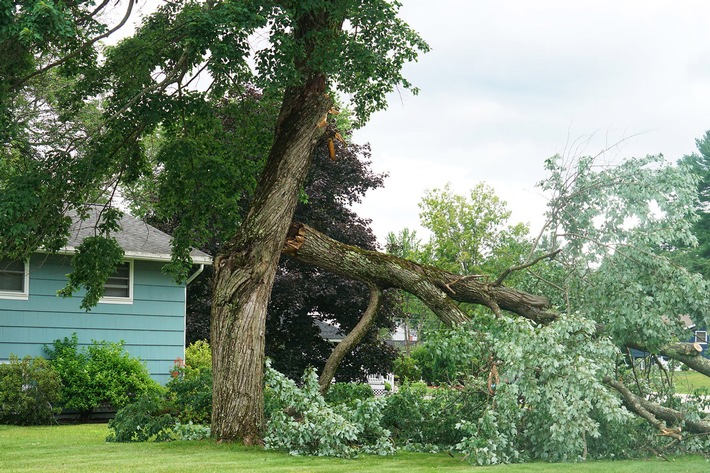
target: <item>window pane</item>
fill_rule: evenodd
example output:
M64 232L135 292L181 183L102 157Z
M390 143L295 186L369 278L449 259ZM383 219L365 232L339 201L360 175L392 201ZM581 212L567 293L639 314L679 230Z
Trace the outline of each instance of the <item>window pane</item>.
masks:
M696 331L695 334L695 338L697 343L707 343L707 332L705 331Z
M104 287L104 297L111 297L130 298L130 268L129 263L125 263L118 267L116 272L109 277Z
M0 291L17 292L23 293L24 291L25 276L24 271L24 263L18 261L0 260Z

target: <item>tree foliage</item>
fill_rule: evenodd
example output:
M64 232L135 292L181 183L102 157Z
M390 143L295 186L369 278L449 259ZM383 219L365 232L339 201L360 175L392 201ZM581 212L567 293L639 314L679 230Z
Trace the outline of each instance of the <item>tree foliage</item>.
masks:
M510 248L509 245L521 245L528 231L527 227L522 224L511 226L507 223L510 213L506 207L506 202L500 199L492 188L484 183L478 183L468 196L456 195L448 184L442 189L435 189L427 192L419 204L421 210L420 217L422 225L431 232L431 238L424 246L424 252L428 257L429 261L444 269L464 275L494 274L498 271L502 271L501 264L518 262L521 258L520 248ZM512 250L519 254L511 254Z
M683 340L686 336L679 319L680 314L689 315L697 324L708 317L707 283L699 276L672 262L670 249L673 244L693 245L696 240L692 232L696 199L696 177L684 166L671 166L658 155L642 158L628 159L614 166L596 169L594 157L582 158L573 164L556 157L546 162L551 176L540 184L542 188L552 193L548 214L549 222L547 240L548 249L562 248L561 257L556 260L565 268L556 284L567 292L567 311L577 311L605 326L606 331L621 345L631 340L641 340L654 350L675 339Z
M678 261L692 271L700 273L707 279L710 275L710 214L708 206L710 202L710 130L701 138L696 140L697 152L685 156L679 161L680 165L689 167L691 172L698 180L698 202L696 207L697 221L694 222L692 231L698 242L698 246L694 247L687 245L678 244Z
M276 115L285 89L305 83L314 70L327 78L328 91L348 94L359 124L374 111L385 107L385 94L395 86L412 87L401 74L401 66L429 48L397 15L398 4L379 0L336 2L323 1L295 2L203 2L184 0L165 4L144 20L134 35L104 50L99 62L96 41L115 29L102 21L107 2L25 2L17 9L7 6L0 18L3 87L0 96L3 113L3 169L2 232L3 254L21 259L41 245L50 250L60 249L69 232L64 210L98 200L103 191L110 196L117 185L130 186L152 170L144 139L160 132L164 141L158 163L165 168L160 185L161 205L188 211L176 228L174 273L181 279L188 273L189 247L201 246L214 227L203 218L205 206L215 205L226 219L238 220L231 196L245 196L256 187L256 178L273 139ZM253 101L229 99L249 95L253 83L266 95L253 115ZM42 103L44 118L19 119L29 103ZM37 143L29 134L33 129L54 137L52 143ZM258 30L269 40L266 47L254 47L252 33ZM96 100L100 113L86 118L87 100ZM193 199L189 207L181 204L195 192L206 200ZM193 87L209 73L210 87ZM323 27L308 19L327 18ZM76 123L75 127L56 128L58 123ZM214 114L215 103L221 102L220 116ZM86 282L95 275L76 276ZM132 2L127 2L126 16L130 15ZM50 72L56 82L44 82Z

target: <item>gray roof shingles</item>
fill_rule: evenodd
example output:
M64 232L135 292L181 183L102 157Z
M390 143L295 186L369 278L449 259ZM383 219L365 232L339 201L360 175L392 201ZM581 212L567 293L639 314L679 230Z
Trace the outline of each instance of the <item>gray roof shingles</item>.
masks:
M140 260L171 261L171 236L138 219L125 213L120 220L121 230L113 235L125 253L126 257ZM90 210L88 219L82 221L78 219L76 212L72 211L67 213L73 220L70 237L64 250L73 252L86 237L95 235L95 226L101 206L92 206ZM201 251L194 249L190 253L194 263L201 264L212 264L212 256Z

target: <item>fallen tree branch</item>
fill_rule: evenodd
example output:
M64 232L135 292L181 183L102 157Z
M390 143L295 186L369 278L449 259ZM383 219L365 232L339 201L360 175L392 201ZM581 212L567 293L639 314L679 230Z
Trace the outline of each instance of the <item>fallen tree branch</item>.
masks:
M341 243L304 224L293 223L289 229L282 253L298 260L344 276L364 282L371 287L371 303L359 324L366 325L374 314L379 291L389 288L397 288L413 294L429 307L443 322L450 326L467 321L467 317L455 302L464 302L482 305L489 308L498 316L503 309L541 324L550 323L558 318L547 299L501 285L490 284L476 277L465 277L430 266L422 265L395 256L367 250ZM603 382L621 394L627 406L657 428L662 434L681 441L681 427L688 433L710 434L710 420L689 420L679 411L661 406L631 392L621 383L607 376ZM700 356L697 344L677 343L663 347L660 353L681 361L700 372L710 376L710 361ZM647 351L641 343L627 343L629 347ZM356 342L343 345L343 351L347 352L355 346ZM326 380L330 383L332 374L321 378L321 390ZM596 331L600 334L604 332L604 326L598 325Z
M704 419L690 419L681 412L661 405L634 394L620 382L606 376L603 382L621 394L625 401L625 405L660 430L663 435L681 440L682 436L680 434L682 426L686 432L697 434L710 434L710 420ZM665 423L677 426L672 428L667 428Z
M375 287L370 287L370 298L368 306L360 320L347 336L337 344L327 361L319 378L319 386L321 394L325 395L329 388L339 365L345 356L353 350L362 339L373 324L379 307L382 293L381 290Z
M448 326L466 322L468 318L455 302L465 302L486 306L499 316L501 310L514 313L538 323L549 323L557 317L546 298L530 294L504 286L494 286L475 277L465 277L430 266L422 265L395 256L367 250L341 243L304 224L293 223L288 233L283 252L298 260L382 289L399 288L417 297L424 303Z
M710 376L710 359L701 356L702 350L702 346L697 343L682 342L678 342L661 347L657 352L660 354L681 362L690 368L707 376ZM626 343L627 346L644 352L652 352L643 344L635 341Z
M616 390L622 397L626 406L638 415L643 418L661 432L661 435L668 436L678 440L682 439L680 427L668 428L663 420L659 420L653 413L646 409L641 397L635 395L620 382L605 376L604 383Z

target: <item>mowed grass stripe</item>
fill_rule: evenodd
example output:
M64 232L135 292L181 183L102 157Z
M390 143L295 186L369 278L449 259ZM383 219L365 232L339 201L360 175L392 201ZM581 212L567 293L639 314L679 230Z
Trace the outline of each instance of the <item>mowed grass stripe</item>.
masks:
M0 426L0 472L284 472L342 473L363 472L393 473L444 472L584 472L703 473L710 471L710 462L701 456L688 456L675 458L670 462L654 459L638 461L595 462L550 464L540 462L525 464L484 467L477 467L445 454L417 454L404 452L390 457L364 456L351 460L309 457L294 457L284 453L230 444L219 444L211 441L185 442L116 444L103 441L109 432L106 425L31 427Z

